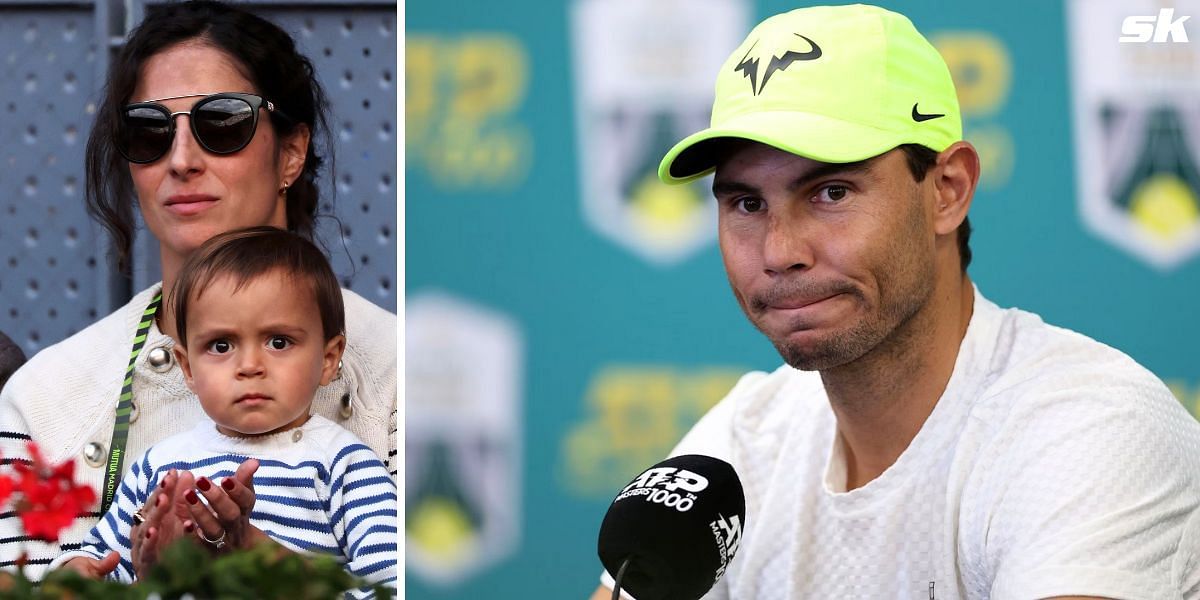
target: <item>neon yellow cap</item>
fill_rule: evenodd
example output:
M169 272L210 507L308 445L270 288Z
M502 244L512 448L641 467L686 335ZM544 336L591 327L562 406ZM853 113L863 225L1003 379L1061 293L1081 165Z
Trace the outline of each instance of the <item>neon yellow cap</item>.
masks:
M710 127L686 138L674 146L660 163L659 178L666 183L684 183L709 174L718 163L722 138L742 138L756 141L821 162L835 163L854 162L880 155L904 143L920 144L939 152L962 138L961 117L953 81L943 58L905 16L872 5L803 8L776 15L760 23L723 65L717 79Z

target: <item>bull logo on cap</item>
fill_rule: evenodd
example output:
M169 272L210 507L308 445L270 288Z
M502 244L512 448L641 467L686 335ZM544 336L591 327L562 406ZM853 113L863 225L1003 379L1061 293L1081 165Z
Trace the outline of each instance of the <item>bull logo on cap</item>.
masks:
M793 36L803 39L810 47L804 51L799 51L792 49L787 50L781 55L775 55L774 51L762 51L755 55L755 49L759 47L760 40L756 40L747 51L741 61L734 67L734 71L741 71L750 81L752 91L756 96L762 92L774 72L786 70L793 62L816 60L822 56L822 51L819 45L808 37L794 32ZM758 82L760 67L767 55L771 56L762 75L761 84Z

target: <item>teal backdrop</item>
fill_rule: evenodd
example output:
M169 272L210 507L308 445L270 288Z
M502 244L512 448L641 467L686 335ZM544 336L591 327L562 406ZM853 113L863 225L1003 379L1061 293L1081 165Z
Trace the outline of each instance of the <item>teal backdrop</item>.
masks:
M728 290L717 246L711 239L679 259L653 261L602 233L586 216L582 186L577 88L570 4L538 0L415 2L406 5L405 292L408 302L432 291L454 298L506 323L515 340L515 402L505 406L517 423L473 455L452 423L479 416L435 407L409 375L406 397L407 598L414 599L523 598L584 598L595 588L600 568L595 548L599 522L620 485L663 455L695 419L747 369L773 369L780 361L770 344L748 325ZM967 139L978 143L987 171L970 213L973 226L971 276L985 295L1002 306L1017 306L1121 349L1163 378L1192 412L1200 391L1200 367L1194 358L1200 327L1195 304L1200 291L1200 259L1189 257L1168 268L1156 267L1086 226L1078 199L1068 5L1038 0L981 3L883 2L906 15L944 52L959 84ZM506 463L514 514L491 517L484 467ZM771 14L802 6L788 2L759 0L745 3L746 27ZM452 460L429 450L433 439L422 426L444 432ZM458 354L476 357L458 373L482 370L491 361L468 346ZM424 350L409 338L408 361ZM1193 213L1183 209L1165 215L1187 220Z

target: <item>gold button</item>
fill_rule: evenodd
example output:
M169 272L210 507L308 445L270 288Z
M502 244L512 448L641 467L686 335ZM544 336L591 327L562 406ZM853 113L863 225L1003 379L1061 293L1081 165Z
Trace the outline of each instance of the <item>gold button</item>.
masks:
M148 365L155 371L161 373L165 372L171 369L173 362L170 351L164 346L159 346L149 350L147 361Z
M97 442L90 442L85 447L83 451L83 455L88 465L94 467L99 467L104 464L105 454L105 450L104 446Z
M303 438L303 433L301 429L296 429L292 435L292 442L298 442Z

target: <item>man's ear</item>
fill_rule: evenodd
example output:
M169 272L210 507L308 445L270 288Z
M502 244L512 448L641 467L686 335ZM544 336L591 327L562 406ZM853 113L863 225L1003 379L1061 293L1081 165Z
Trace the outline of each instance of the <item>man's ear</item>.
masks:
M937 198L934 207L934 222L935 230L938 235L952 235L967 216L980 176L980 161L977 151L968 141L958 141L938 154L937 164L932 171Z
M339 375L339 369L341 361L345 348L345 338L343 334L338 334L326 342L324 349L321 380L320 385L327 385Z
M179 364L184 376L185 382L189 389L193 389L194 381L186 349L181 344L176 343L173 348L173 352L175 356L176 360Z

